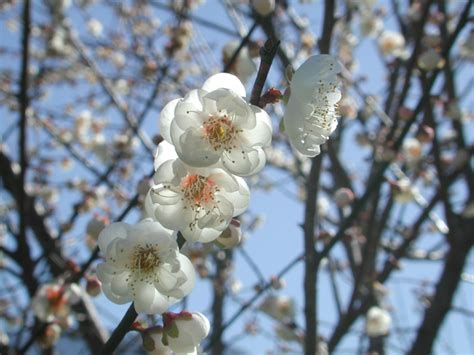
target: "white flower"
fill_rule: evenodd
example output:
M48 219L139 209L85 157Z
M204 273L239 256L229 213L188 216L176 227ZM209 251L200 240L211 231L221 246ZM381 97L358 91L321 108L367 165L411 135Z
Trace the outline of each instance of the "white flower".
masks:
M275 8L275 0L251 0L251 4L256 12L261 16L266 16L273 12Z
M409 178L404 177L393 183L393 192L395 201L399 203L405 203L413 201L415 197L419 192L416 186L413 186Z
M291 342L301 342L302 338L301 334L298 334L297 329L290 326L284 323L278 323L275 327L275 332L278 338L284 341Z
M387 311L376 306L372 306L368 311L366 317L366 321L365 328L366 332L369 337L376 337L380 336L387 335L390 329L391 325L391 316Z
M361 31L364 36L373 37L377 36L383 29L383 22L381 18L372 12L368 12L367 14L363 13L361 16L360 23L360 27Z
M265 163L265 155L262 148L270 145L272 134L271 122L267 113L258 107L248 104L243 98L245 94L245 88L238 78L228 73L220 73L210 77L199 90L192 90L185 98L173 100L164 107L160 115L160 131L165 140L174 144L178 155L186 164L195 167L208 167L221 161L224 168L233 174L241 176L253 175L262 169Z
M385 31L381 33L378 42L379 48L383 55L385 56L406 57L405 39L402 34L392 31Z
M207 318L202 313L196 312L189 313L187 312L182 312L178 314L170 313L163 314L165 323L163 331L163 344L166 345L178 354L196 354L200 343L208 334L210 330L210 324Z
M174 230L179 230L187 240L192 241L209 242L215 240L229 225L232 218L244 212L248 206L250 193L247 184L242 178L232 175L220 168L191 168L178 159L164 161L159 167L154 176L154 185L147 196L145 204L148 215L157 220L165 227Z
M87 30L95 37L99 37L102 35L103 31L103 27L102 23L98 20L94 18L91 18L87 23Z
M135 225L129 225L125 223L113 223L103 230L99 236L99 247L106 257L106 262L97 266L97 275L101 282L104 293L113 303L122 304L133 301L136 311L151 314L162 313L166 311L169 306L188 294L194 286L195 276L193 266L187 257L180 253L174 236L157 222L147 219Z
M63 321L70 315L70 304L77 302L80 289L75 283L67 286L61 283L48 283L40 286L32 300L32 309L37 318L44 322Z
M290 87L291 93L284 117L284 123L292 146L301 154L312 157L320 153L320 145L326 142L331 134L337 127L336 103L341 99L341 92L336 88L337 82L337 74L341 69L336 59L329 55L317 55L309 58L293 75Z
M295 314L295 307L293 299L287 296L275 295L270 295L265 298L263 302L260 304L259 309L266 314L276 320L283 320L293 318Z
M408 138L404 140L402 147L402 151L403 157L405 160L407 164L412 165L412 166L420 161L422 157L422 145L418 139L416 138Z

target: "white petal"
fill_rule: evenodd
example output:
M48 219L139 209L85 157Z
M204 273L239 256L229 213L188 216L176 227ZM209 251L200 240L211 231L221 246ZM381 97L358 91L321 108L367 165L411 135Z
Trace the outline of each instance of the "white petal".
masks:
M120 296L114 293L113 292L109 283L103 283L102 286L102 290L107 298L114 303L119 304L124 304L132 301L132 298L129 296Z
M291 81L291 90L292 94L299 95L305 91L313 92L311 89L320 81L334 81L337 73L341 72L341 67L336 58L331 55L324 54L322 55L316 55L309 58L296 70Z
M241 214L247 210L249 204L250 196L250 191L248 186L246 182L240 177L235 177L238 179L240 186L238 191L230 193L227 199L232 202L234 209L233 217L237 216Z
M99 279L102 283L110 283L113 277L115 271L116 274L116 269L110 266L110 265L106 263L102 263L98 265L97 264L96 273L96 274Z
M100 250L104 253L106 253L108 247L110 242L117 238L122 238L122 239L126 238L129 226L125 223L121 222L117 222L111 224L102 230L98 238L98 243Z
M154 218L158 221L165 227L174 230L180 230L181 227L187 223L189 223L185 219L189 218L187 212L185 212L184 207L185 207L181 200L175 204L169 205L163 205L155 204L155 209L154 207L153 214Z
M179 138L179 145L176 145L178 156L187 164L196 167L206 167L216 163L219 160L220 152L214 150L202 131L203 130L190 128Z
M263 151L259 146L254 149L250 149L246 151L238 149L232 149L229 153L229 151L224 152L222 156L222 162L224 167L231 173L240 176L247 176L252 175L260 171L263 167L265 163L265 155Z
M119 296L129 296L129 285L128 280L130 276L129 272L124 272L113 276L112 280L111 281L111 289L113 293Z
M219 112L227 112L232 119L234 125L240 129L251 129L255 127L256 121L255 114L250 105L242 98L234 92L227 89L219 89L209 93L204 98L214 100L216 101L216 107Z
M179 293L181 298L186 296L190 294L193 289L195 285L195 270L193 265L189 259L183 254L178 254L178 259L180 263L180 277L186 279L178 288Z
M265 147L270 146L272 138L272 128L269 116L263 110L257 113L257 120L255 128L249 130L245 130L241 133L239 135L240 140L245 147L249 147L258 146Z
M244 86L239 79L235 76L231 74L227 73L219 73L212 76L206 80L202 87L203 90L210 92L216 90L220 88L226 88L236 93L242 97L246 97L246 91Z
M178 186L180 183L182 178L187 175L187 167L178 159L173 160L169 160L163 163L158 169L155 173L153 177L153 181L155 185L164 184L169 184L173 186Z
M169 160L173 160L177 158L178 157L176 153L175 147L170 143L167 142L169 141L162 141L158 146L155 156L154 160L154 164L155 172L165 161ZM170 141L171 143L171 139L170 137Z
M218 238L222 231L220 230L209 228L201 229L197 227L193 227L191 230L188 225L187 227L181 230L182 233L186 240L191 242L195 242L200 241L198 242L206 243L214 240Z
M134 306L137 313L141 313L139 312L150 314L150 310L152 305L155 298L157 291L153 285L146 282L141 282L137 280L132 280L131 287L133 284L134 288L131 291L134 301Z
M169 269L168 271L168 266L164 265L163 266L159 268L157 275L157 280L155 283L156 288L161 292L161 293L166 294L166 292L171 290L178 284L177 275L172 273Z
M170 126L175 114L174 114L177 103L182 99L174 99L164 106L160 114L159 121L159 125L160 133L167 142L171 143L170 128Z
M219 188L219 189L223 189L228 192L230 192L237 191L239 188L239 184L235 178L235 176L233 176L226 171L222 169L212 169L210 176L209 174L209 179L215 183Z
M163 295L158 292L156 292L154 297L153 302L148 309L146 313L151 314L161 314L167 311L171 303L168 297L167 297Z
M157 203L161 205L169 205L178 203L181 199L182 197L181 193L179 193L171 189L166 188L161 185L159 186L154 188L150 190L150 196L152 203Z

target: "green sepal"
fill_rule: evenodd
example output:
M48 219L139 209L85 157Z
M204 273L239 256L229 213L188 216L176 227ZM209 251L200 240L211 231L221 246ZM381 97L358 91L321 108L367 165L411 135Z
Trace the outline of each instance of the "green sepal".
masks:
M279 129L281 133L284 133L286 129L285 126L284 120L283 117L280 121L279 125Z
M150 352L154 350L155 348L155 343L153 339L148 333L145 332L143 333L142 334L143 348L148 352Z
M166 335L170 336L172 338L178 338L179 334L179 330L174 321L166 330Z

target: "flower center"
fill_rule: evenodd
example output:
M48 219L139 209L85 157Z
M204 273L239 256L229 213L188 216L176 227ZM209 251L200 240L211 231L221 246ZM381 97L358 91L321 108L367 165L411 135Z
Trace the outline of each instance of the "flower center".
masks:
M64 292L64 287L58 287L60 288L52 287L47 289L46 293L46 297L49 303L49 306L55 310L59 309L62 305L66 304L67 301Z
M236 135L240 131L235 128L232 122L227 115L220 117L210 115L208 119L203 123L205 134L214 150L229 149L234 147L233 141L234 142Z
M194 205L199 206L203 203L208 203L214 200L214 195L217 190L215 183L211 178L198 175L188 175L182 179L181 186L182 191L184 198Z
M132 265L131 263L132 270L141 272L145 273L149 273L153 271L160 263L160 259L158 255L158 248L153 245L147 244L144 246L136 246L132 258Z

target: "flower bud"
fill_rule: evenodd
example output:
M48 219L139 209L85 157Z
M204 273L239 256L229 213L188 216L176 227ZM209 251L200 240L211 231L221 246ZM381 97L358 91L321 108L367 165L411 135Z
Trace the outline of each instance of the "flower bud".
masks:
M163 338L163 344L167 346L177 353L192 353L196 351L200 343L208 334L210 330L210 324L207 318L202 314L198 312L182 312L177 314L175 313L168 312L163 314L164 321Z
M340 208L346 207L352 203L354 199L354 193L348 188L340 188L335 192L334 197L337 206Z
M267 16L274 11L275 7L275 0L251 0L251 4L256 12L261 16L263 16L263 17Z
M240 225L239 221L234 218L227 228L214 242L218 247L224 249L228 249L232 248L236 246L240 243L242 236Z
M99 216L95 216L95 217L91 219L88 223L86 227L86 233L93 238L96 239L100 233L104 228L106 225L107 219Z
M155 328L150 328L145 331L141 332L143 344L143 348L146 350L149 355L170 355L173 353L171 349L163 344L162 339L163 333L163 329L160 327L153 327Z
M406 46L405 39L400 33L391 31L383 31L378 40L378 45L380 50L384 56L388 56L403 57L406 51L405 44Z
M98 296L101 292L101 283L96 276L91 276L87 278L86 289L87 294L93 297L94 297Z
M371 307L367 313L366 318L365 331L369 337L374 337L383 336L388 334L391 326L391 316L387 311L376 306Z
M57 324L49 324L39 338L39 343L41 347L46 349L50 348L59 340L61 333L61 327Z
M418 58L418 66L422 69L428 71L434 70L435 69L440 68L444 65L445 61L435 49L430 48L421 54Z

